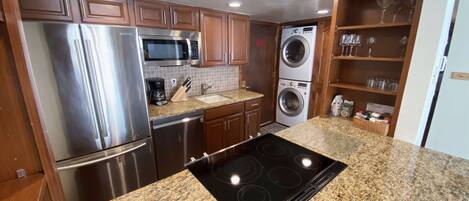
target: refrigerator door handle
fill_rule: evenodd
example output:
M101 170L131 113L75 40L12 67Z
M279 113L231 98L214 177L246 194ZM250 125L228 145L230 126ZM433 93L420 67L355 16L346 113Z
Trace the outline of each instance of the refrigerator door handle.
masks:
M96 66L95 66L93 53L91 45L91 41L88 39L84 39L85 43L85 54L87 54L87 57L90 69L89 71L92 78L91 84L92 83L94 89L100 91L100 89L97 83L98 78L95 76L97 76L95 70L96 70ZM101 127L100 131L104 136L102 137L108 137L108 132L106 128L107 128L105 121L105 116L103 111L102 110L102 102L101 97L99 97L101 93L97 93L94 97L97 102L96 107L96 111L98 115L98 121Z
M91 89L89 85L88 86L88 82L89 76L88 78L87 72L83 59L85 58L82 54L81 44L80 40L77 39L73 41L77 52L77 56L78 64L81 75L81 77L85 79L84 83L84 87L87 95L87 100L90 104L89 110L94 112L94 104L92 98ZM99 126L96 122L96 118L93 114L93 119L92 119L95 125L96 130L99 131ZM94 138L100 141L100 137L98 133L95 133Z
M59 171L76 168L85 166L93 164L107 160L113 158L120 156L125 154L136 150L147 145L147 142L142 142L142 143L133 147L123 151L115 154L111 154L111 155L96 159L83 162L75 164L61 166L56 169Z

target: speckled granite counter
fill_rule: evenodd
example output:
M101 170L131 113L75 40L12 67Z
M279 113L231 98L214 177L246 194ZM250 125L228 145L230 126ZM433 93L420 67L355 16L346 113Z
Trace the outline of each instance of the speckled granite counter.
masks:
M170 102L166 105L162 106L149 105L148 107L150 120L153 120L181 114L203 109L207 109L215 107L234 103L241 102L257 98L263 97L263 94L258 93L242 89L234 90L214 93L220 95L230 98L230 100L209 104L202 102L198 100L193 97L189 97L189 100L185 102L177 102L179 103Z
M419 147L386 137L380 136L352 127L349 121L337 119L324 119L316 118L278 133L279 136L317 152L348 164L350 166L345 170L315 196L312 200L460 200L469 200L469 161ZM215 200L190 172L186 170L175 175L125 195L117 199L122 201L127 200Z

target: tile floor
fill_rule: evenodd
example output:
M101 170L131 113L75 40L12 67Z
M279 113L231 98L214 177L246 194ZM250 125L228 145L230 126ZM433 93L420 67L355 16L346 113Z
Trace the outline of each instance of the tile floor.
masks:
M278 123L272 123L270 124L269 124L260 128L260 133L263 134L269 133L273 133L273 134L288 128L288 127Z

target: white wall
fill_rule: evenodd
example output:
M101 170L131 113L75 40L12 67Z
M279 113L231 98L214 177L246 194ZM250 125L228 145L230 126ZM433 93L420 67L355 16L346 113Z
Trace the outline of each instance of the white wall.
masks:
M447 68L444 75L433 119L427 140L426 147L464 158L469 160L469 129L468 125L469 121L467 116L469 113L469 81L451 79L451 73L456 72L462 72L469 73L469 59L468 55L469 49L469 41L466 36L469 36L469 1L460 1L460 2L450 49Z
M399 115L394 138L418 145L420 145L426 124L427 119L432 99L434 94L438 68L439 68L446 44L454 4L454 0L424 0L412 59Z

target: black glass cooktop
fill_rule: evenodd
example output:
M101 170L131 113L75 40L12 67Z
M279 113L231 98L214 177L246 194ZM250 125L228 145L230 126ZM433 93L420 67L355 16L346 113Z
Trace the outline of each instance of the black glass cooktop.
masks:
M271 134L266 134L225 150L210 155L192 163L188 164L188 168L205 187L217 200L252 201L299 200L308 200L313 196L343 170L347 167L345 164L331 159Z

